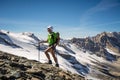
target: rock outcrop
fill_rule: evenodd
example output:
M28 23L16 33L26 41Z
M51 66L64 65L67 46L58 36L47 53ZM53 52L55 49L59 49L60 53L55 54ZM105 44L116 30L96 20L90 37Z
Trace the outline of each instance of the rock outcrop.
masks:
M61 70L60 68L54 67L52 65L40 63L40 62L32 60L28 60L27 58L21 57L20 57L13 55L3 52L0 51L0 80L85 80L84 77L81 76L76 74L72 74L71 72Z

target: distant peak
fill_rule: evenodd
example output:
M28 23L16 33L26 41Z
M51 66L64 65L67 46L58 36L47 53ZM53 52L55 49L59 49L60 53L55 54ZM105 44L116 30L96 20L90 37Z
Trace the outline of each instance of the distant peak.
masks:
M4 30L0 30L0 33L3 33L6 34L11 32Z
M29 32L23 32L22 35L26 35L30 37L35 35L33 34L35 33Z

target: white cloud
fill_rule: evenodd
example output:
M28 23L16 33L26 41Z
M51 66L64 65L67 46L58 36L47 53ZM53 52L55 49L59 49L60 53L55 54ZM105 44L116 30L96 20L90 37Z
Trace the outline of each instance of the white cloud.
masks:
M112 8L120 5L120 2L117 0L100 0L102 1L95 6L87 10L83 15L80 20L81 25L86 25L86 23L88 23L88 20L89 22L92 16L93 15L98 12L104 11Z
M99 4L94 7L90 9L89 9L87 13L89 13L93 14L97 12L106 10L116 6L120 5L120 3L118 3L118 0L102 0Z

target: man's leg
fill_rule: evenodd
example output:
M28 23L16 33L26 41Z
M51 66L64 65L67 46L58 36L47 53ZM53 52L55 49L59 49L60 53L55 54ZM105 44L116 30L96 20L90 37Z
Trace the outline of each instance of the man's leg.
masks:
M55 55L55 50L51 49L51 53L54 60L56 64L56 67L59 67L58 61L56 56Z
M51 52L51 48L49 47L45 50L45 54L49 61L49 62L47 63L52 64L52 60L51 62L50 57L48 53L49 52Z

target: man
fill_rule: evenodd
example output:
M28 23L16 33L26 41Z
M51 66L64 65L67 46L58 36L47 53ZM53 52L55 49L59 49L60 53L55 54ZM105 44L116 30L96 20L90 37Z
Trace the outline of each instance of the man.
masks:
M47 30L49 34L48 33L48 37L46 41L39 42L42 43L48 43L49 45L49 47L45 50L45 54L48 59L48 63L51 64L52 64L52 62L48 53L50 52L56 64L56 65L54 66L59 67L58 61L56 56L55 55L55 49L59 42L60 38L57 39L57 41L55 41L56 36L54 32L53 31L53 27L52 26L48 26Z

